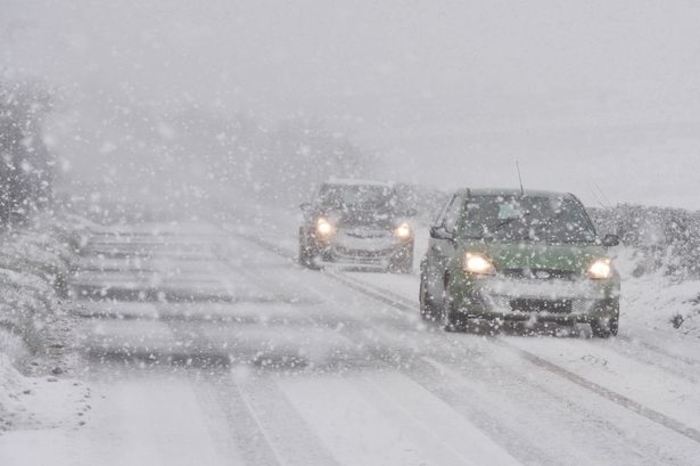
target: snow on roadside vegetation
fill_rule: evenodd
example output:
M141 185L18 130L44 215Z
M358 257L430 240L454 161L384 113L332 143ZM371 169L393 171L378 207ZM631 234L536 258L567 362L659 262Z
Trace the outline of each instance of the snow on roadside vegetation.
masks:
M622 328L632 325L638 329L646 329L664 335L675 335L681 338L685 337L700 338L700 213L682 209L622 204L617 206L588 209L601 234L614 233L621 237L623 246L616 248L617 266L623 279L621 313Z
M0 235L0 435L6 430L45 428L68 422L81 425L88 409L89 389L79 382L57 376L71 372L66 350L77 327L61 306L62 299L67 293L67 279L70 273L77 242L75 219L61 219L40 216L29 226L8 231Z
M623 279L622 289L621 320L626 327L631 324L636 327L666 334L676 334L689 337L700 338L700 280L686 275L668 275L663 266L655 270L646 270L640 273L640 263L647 261L644 253L637 248L627 247L620 250L616 255L616 265Z

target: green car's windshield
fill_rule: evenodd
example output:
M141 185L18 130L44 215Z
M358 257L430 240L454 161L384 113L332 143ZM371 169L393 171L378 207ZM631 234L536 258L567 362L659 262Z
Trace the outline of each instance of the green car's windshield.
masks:
M527 241L557 244L570 244L593 243L596 238L595 231L590 220L583 207L575 200L568 197L480 195L471 197L466 204L460 231L462 237L501 241Z

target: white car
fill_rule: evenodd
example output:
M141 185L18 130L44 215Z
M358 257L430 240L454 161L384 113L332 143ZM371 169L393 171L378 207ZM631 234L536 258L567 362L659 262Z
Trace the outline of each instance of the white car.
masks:
M411 273L413 266L414 234L409 218L415 215L415 209L406 208L392 184L365 180L339 180L322 183L312 202L301 205L305 220L299 229L299 262L306 267L318 268L324 263L338 263L377 266L400 273Z

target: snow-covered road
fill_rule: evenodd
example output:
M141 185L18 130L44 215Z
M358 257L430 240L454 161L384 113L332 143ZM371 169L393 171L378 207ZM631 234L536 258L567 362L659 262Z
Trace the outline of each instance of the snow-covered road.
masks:
M96 234L90 241L74 284L81 298L78 311L84 325L84 338L76 344L85 362L84 378L92 393L84 426L10 431L0 437L0 465L307 465L542 465L697 464L700 460L700 358L633 328L623 328L622 337L606 342L582 337L502 335L495 337L449 333L419 320L416 300L418 277L336 270L315 273L294 264L292 242L231 228L225 221L125 225Z

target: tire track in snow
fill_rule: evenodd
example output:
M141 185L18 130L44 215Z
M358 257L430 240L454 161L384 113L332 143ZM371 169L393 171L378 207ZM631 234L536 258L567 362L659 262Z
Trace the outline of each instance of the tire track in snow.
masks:
M544 358L497 337L490 340L512 351L519 353L523 358L536 365L560 376L604 398L614 402L652 421L660 424L700 444L700 431L658 411L648 407L612 390L606 388L558 365L549 361ZM330 276L349 287L403 311L412 312L418 312L417 305L400 296L388 291L383 290L350 277L344 277L340 274L331 272ZM671 373L678 377L694 382L694 378L687 374L679 373L671 368L654 364L654 366ZM668 357L672 357L655 346L650 345L650 349L660 352ZM693 361L686 358L683 362L692 365Z
M243 394L239 386L233 382L229 371L212 372L208 371L203 373L203 382L192 382L194 391L202 409L207 415L210 432L222 454L234 454L231 464L237 464L236 457L242 458L245 464L267 466L282 466L286 464L280 457L263 428L257 416Z
M700 368L700 360L692 358L679 354L668 351L658 346L640 339L631 337L624 335L618 335L618 338L631 344L640 346L646 349L661 355L667 358L684 363L686 365L691 366L696 368Z
M132 359L141 356L152 365L163 359L167 362L177 360L181 362L181 373L192 388L200 408L205 414L204 418L208 421L209 433L221 457L228 459L227 464L246 464L266 466L282 466L287 464L276 450L244 392L237 383L221 383L232 378L226 369L230 360L226 352L213 347L212 342L208 342L202 330L204 325L217 325L217 323L166 312L159 312L157 308L171 307L173 305L156 301L143 304L152 307L154 312L128 314L128 319L123 319L122 315L111 311L90 313L84 317L104 319L107 323L114 319L119 322L126 320L143 321L160 326L169 333L168 345L158 350L145 349L143 355L133 351L116 348L97 348L98 353L105 351L118 358ZM199 364L190 364L194 357L203 359L206 370L201 372L196 369ZM194 343L183 348L178 344L183 342ZM153 245L161 247L168 246L166 242ZM203 382L199 376L205 374ZM156 353L159 357L151 358Z
M329 454L318 447L319 442L307 428L297 422L292 408L279 399L275 399L275 388L269 383L262 383L256 378L236 376L237 367L230 369L231 356L227 356L227 361L199 370L196 366L188 374L196 396L203 411L208 413L211 434L221 454L231 458L231 464L240 464L241 458L244 464L272 466L322 464L332 466L336 464ZM216 361L229 352L219 346L219 341L207 332L207 328L218 328L221 324L238 325L234 320L214 322L196 317L199 312L184 316L178 314L178 307L174 312L172 303L158 303L158 316L167 316L163 320L174 335L187 336L192 351L198 353L201 358L207 359L217 354ZM283 432L293 433L293 438L280 442ZM270 395L264 405L257 397ZM285 427L282 431L274 429L279 425ZM218 254L216 260L226 263ZM266 411L265 408L273 408L272 412ZM270 422L272 415L276 423ZM282 423L282 418L288 422Z
M332 454L325 448L321 440L307 425L297 410L292 405L278 385L278 378L282 377L261 373L236 382L237 386L251 412L255 414L259 427L266 435L271 445L275 445L280 457L284 458L283 464L306 466L309 465L340 466Z
M690 427L674 419L631 399L588 380L566 369L528 351L524 350L501 339L489 339L501 346L517 353L530 362L542 368L560 376L600 396L652 421L660 424L700 444L700 431ZM418 308L415 304L411 307L398 296L386 293L388 297L380 295L378 290L372 290L365 284L348 277L343 277L339 282L345 284L355 290L389 305L393 306L401 311L418 312Z
M517 352L524 358L533 364L563 377L572 382L650 420L660 424L696 442L700 443L700 431L690 427L660 412L650 408L623 395L608 389L598 384L588 380L562 367L548 361L526 350L521 349L501 340L495 339L496 343Z

